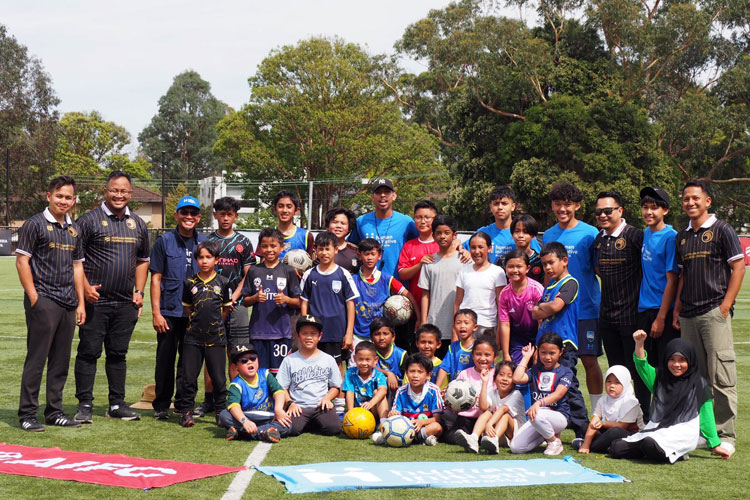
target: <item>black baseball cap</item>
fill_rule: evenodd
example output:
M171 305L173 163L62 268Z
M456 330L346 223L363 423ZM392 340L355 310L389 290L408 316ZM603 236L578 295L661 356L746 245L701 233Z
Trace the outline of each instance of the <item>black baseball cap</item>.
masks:
M314 316L307 314L309 315L300 316L296 324L296 331L299 332L303 325L312 325L316 327L321 332L323 328L323 324Z
M231 352L231 360L234 364L243 354L253 353L257 354L257 351L251 342L246 344L239 344L232 347Z
M663 201L667 206L668 209L670 205L670 198L668 194L663 189L659 188L649 187L644 187L640 192L640 198L650 197L658 201Z
M392 191L395 191L394 187L390 179L384 178L378 178L373 181L371 185L371 192L374 193L378 189L382 187L388 188Z

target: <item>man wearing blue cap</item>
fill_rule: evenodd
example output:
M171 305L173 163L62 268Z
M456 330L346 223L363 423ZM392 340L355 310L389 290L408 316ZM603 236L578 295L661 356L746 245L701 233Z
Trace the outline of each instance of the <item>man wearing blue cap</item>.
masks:
M152 274L150 291L153 316L153 326L157 333L157 345L155 375L155 398L153 402L155 419L164 420L168 418L168 411L175 388L175 358L182 353L182 345L188 321L182 302L182 285L187 277L197 274L198 269L194 254L195 246L206 238L195 230L201 218L199 201L190 195L179 199L174 216L177 226L175 230L162 234L156 241L151 251L150 268ZM177 358L177 366L176 383L178 390L181 386L182 370L181 359Z

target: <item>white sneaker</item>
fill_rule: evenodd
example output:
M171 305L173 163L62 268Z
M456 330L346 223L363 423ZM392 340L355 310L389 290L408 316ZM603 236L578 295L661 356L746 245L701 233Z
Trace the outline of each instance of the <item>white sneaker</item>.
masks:
M382 434L381 432L374 432L371 436L372 441L377 445L385 445L385 439Z
M469 434L464 431L460 429L455 432L456 439L456 443L464 448L466 452L479 453L479 448L478 437L473 434Z
M432 435L430 435L425 439L424 444L424 445L431 446L435 446L438 444L438 440L436 436Z
M560 439L557 438L553 441L548 443L546 448L543 453L548 456L555 456L561 454L563 450L563 446Z
M480 446L484 450L489 454L499 454L499 440L497 436L491 437L485 435L482 437Z
M736 450L735 445L731 443L726 441L722 441L720 445L723 448L729 453L730 457L734 454Z

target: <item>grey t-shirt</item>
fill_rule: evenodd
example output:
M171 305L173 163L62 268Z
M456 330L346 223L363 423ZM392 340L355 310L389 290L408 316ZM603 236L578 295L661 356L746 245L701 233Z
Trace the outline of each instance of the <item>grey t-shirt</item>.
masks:
M331 387L341 387L342 381L339 369L333 357L321 351L306 359L297 351L285 357L279 368L276 378L280 385L289 391L292 400L300 407L315 407L327 393Z
M443 340L452 338L453 312L456 289L456 278L463 265L459 258L459 254L457 253L452 257L442 258L435 254L435 262L423 265L418 283L419 287L425 290L429 290L430 296L429 308L426 321L435 325L440 329Z

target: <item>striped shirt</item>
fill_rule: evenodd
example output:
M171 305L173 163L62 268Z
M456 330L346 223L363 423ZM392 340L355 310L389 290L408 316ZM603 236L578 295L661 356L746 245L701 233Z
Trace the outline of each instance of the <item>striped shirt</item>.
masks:
M239 284L245 274L245 269L255 263L252 244L248 238L239 232L235 232L231 235L227 237L220 236L217 232L213 232L208 238L209 241L213 241L218 243L220 247L219 255L217 259L215 269L218 274L228 279L232 290L233 291L237 290Z
M627 225L624 218L619 226L610 236L603 231L598 234L594 244L599 275L601 279L601 302L600 317L613 325L633 325L637 323L638 304L642 272L641 254L643 239L643 232L635 227Z
M73 262L82 262L84 259L78 225L72 221L67 214L65 224L58 223L47 207L43 212L37 214L28 219L19 230L16 253L30 257L30 265L35 289L39 295L50 299L67 308L75 308L78 304L73 275Z
M132 301L134 287L136 262L150 261L149 237L146 225L142 219L133 213L126 207L124 216L119 218L109 210L104 202L101 206L84 214L76 221L80 228L82 249L85 256L84 269L88 281L92 286L100 284L98 305L107 305Z
M728 224L711 215L707 221L696 232L690 225L678 233L676 240L678 265L682 272L683 284L680 299L683 305L679 315L686 318L695 317L706 313L719 306L723 300L726 293L731 275L730 263L743 258L743 251L735 230Z

